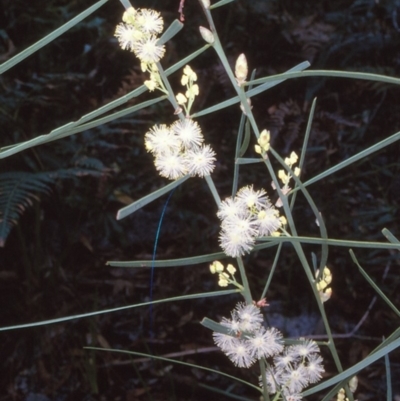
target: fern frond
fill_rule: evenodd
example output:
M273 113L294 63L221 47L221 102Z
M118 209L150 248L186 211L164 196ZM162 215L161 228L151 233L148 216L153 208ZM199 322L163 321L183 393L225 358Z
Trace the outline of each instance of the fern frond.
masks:
M56 171L35 173L25 172L12 172L0 174L0 247L4 247L7 238L12 228L18 224L18 221L25 211L31 206L35 200L40 200L40 196L51 193L51 185L58 180L68 179L90 175L95 176L101 176L105 170L104 165L96 159L91 158L89 164L95 169L81 168L60 169Z
M51 190L50 185L54 179L50 177L47 173L12 172L0 174L0 247L4 247L7 238L13 226L17 225L19 219L27 208L32 206L34 200L39 200L39 195L48 194Z

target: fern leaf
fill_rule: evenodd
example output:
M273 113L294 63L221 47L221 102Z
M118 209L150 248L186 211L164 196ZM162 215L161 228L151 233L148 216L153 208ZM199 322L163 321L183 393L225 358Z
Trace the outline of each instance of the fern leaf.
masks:
M19 223L17 222L28 207L32 206L34 200L40 199L40 195L46 194L51 191L50 184L55 180L46 173L11 172L0 174L0 247L4 247L7 238L12 228Z

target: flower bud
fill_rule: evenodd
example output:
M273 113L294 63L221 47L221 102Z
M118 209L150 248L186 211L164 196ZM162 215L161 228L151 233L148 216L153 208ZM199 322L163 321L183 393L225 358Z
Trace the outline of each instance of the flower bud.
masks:
M183 105L183 104L187 103L187 99L182 93L178 93L176 96L176 99L179 105Z
M201 0L202 3L205 8L208 9L210 8L210 0Z
M200 33L202 37L207 43L212 44L213 44L214 40L214 36L210 30L204 27L201 26L199 27Z
M236 269L232 264L228 264L227 269L228 272L232 275L234 275L235 271L236 273Z
M244 53L240 54L236 62L235 69L235 75L239 86L243 84L245 81L247 77L248 73L248 66L246 58L244 54L242 54Z
M144 85L148 88L150 92L154 91L154 90L157 86L157 82L156 82L153 80L146 80L145 82L144 80Z

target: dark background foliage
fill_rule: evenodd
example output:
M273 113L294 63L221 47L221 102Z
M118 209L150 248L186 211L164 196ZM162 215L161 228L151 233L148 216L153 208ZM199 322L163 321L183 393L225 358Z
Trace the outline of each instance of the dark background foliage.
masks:
M116 210L166 184L156 173L151 158L144 150L142 136L151 125L174 121L169 104L158 104L138 113L65 139L34 148L0 161L2 200L15 188L23 194L22 200L15 198L14 220L5 227L4 204L1 211L3 246L0 250L0 326L32 322L149 301L150 272L146 269L121 269L104 266L107 260L151 260L159 219L167 198L163 197L122 221L115 221ZM134 362L119 354L83 351L85 345L140 351L163 355L174 353L184 361L197 363L257 382L257 371L235 369L222 353L213 351L211 333L198 324L204 316L216 319L228 315L238 298L214 298L141 308L53 325L0 333L0 400L197 400L212 395L203 385L226 389L232 382L202 371L150 361ZM313 69L341 69L400 76L400 12L395 2L370 0L322 1L238 1L214 11L216 24L232 66L240 53L244 52L257 77L282 72L305 60L310 61ZM1 146L17 143L51 131L135 89L145 78L132 54L121 50L112 34L124 11L119 1L111 0L90 17L0 77L0 124ZM300 149L312 98L319 98L302 179L307 179L399 130L399 88L381 83L340 79L309 78L290 80L253 99L253 109L260 127L271 130L274 148L283 156ZM327 224L329 237L384 241L381 230L385 226L399 237L399 143L395 144L310 187L310 191ZM215 204L202 180L191 179L173 193L162 224L157 251L157 259L192 256L219 251ZM90 6L91 0L59 0L45 1L4 0L0 15L0 62L4 62ZM321 334L307 285L291 247L286 248L267 298L266 320L279 326L287 336ZM330 248L329 264L334 276L334 295L326 305L335 333L349 333L366 311L375 294L358 274L345 249ZM236 134L240 116L237 106L198 120L219 157L213 177L222 195L230 195ZM345 368L359 361L398 326L395 316L378 301L357 333L338 343ZM154 299L218 289L206 265L155 270ZM190 64L198 74L201 93L194 109L201 110L234 94L214 53L211 49ZM395 304L399 305L398 253L365 249L355 251L361 263ZM197 26L206 24L197 1L185 1L185 28L168 46L164 66L171 65L203 44ZM384 364L379 361L360 375L359 400L382 399L385 393ZM261 292L275 255L264 250L246 259L255 299ZM301 235L317 235L314 218L301 196L294 211ZM161 10L167 25L178 17L179 0L143 1L133 5ZM270 181L263 168L243 167L240 185L250 184L270 190ZM236 383L231 389L234 394L257 398ZM399 357L393 354L392 378L399 374ZM329 358L325 364L327 377L335 373ZM306 246L307 256L320 249ZM170 79L179 87L179 73Z

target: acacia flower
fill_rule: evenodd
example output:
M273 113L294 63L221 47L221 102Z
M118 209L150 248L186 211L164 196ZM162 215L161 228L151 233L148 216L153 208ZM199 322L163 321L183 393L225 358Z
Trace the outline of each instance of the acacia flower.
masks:
M222 220L228 219L232 217L243 217L248 214L247 213L247 209L236 200L229 197L220 203L219 210L216 215Z
M311 383L315 383L319 381L322 377L322 373L324 372L324 369L322 365L323 360L322 359L319 355L315 354L308 359L308 363L306 367L307 372L309 381Z
M137 14L135 22L140 28L144 33L152 35L155 34L159 34L163 31L164 22L159 12L149 9L140 9L138 14Z
M202 147L189 149L186 153L186 158L188 171L190 175L195 176L203 177L211 174L215 167L216 155L209 145L202 145Z
M235 345L234 344L236 339L237 338L230 335L217 332L213 332L213 338L215 343L224 353L227 351L232 349Z
M257 215L256 223L258 224L258 232L259 236L265 236L270 235L278 230L282 225L282 223L279 217L279 214L277 210L273 208L267 208L260 211Z
M122 49L127 50L133 50L135 43L143 38L143 33L134 27L123 23L117 25L115 33L115 37L117 37L119 43Z
M251 346L251 351L253 356L257 359L266 358L277 354L283 350L282 339L282 334L278 330L274 328L268 329L261 327L256 333L247 340Z
M220 240L221 246L226 254L230 256L236 257L250 251L257 237L268 235L272 235L282 226L282 222L278 212L271 204L264 189L254 191L253 186L246 186L239 190L235 198L228 198L221 203L217 215L221 220L221 227Z
M177 152L167 152L156 155L155 162L156 169L159 171L160 175L166 178L173 179L177 179L187 174L187 171L184 157L181 153Z
M290 366L282 373L282 381L284 385L288 390L290 394L299 393L305 387L306 387L309 382L307 370L304 365L301 364L294 368Z
M288 348L286 348L283 354L275 356L274 359L274 365L278 368L282 370L286 369L289 366L298 360L296 359L292 353L290 353Z
M153 126L145 135L145 146L147 151L151 152L156 155L159 154L174 151L180 150L181 143L178 137L164 124Z
M266 191L264 189L258 190L254 190L252 185L250 186L246 186L240 189L236 196L239 202L246 206L250 209L255 208L255 209L263 207L265 205L271 205L267 197Z
M315 341L311 340L304 340L301 344L297 344L292 346L289 350L291 354L295 357L298 356L302 358L307 358L314 354L320 353L320 351L319 347Z
M252 304L238 303L233 313L233 314L240 323L240 327L241 331L245 331L250 333L255 331L259 329L264 319L261 313L259 308Z
M201 129L198 123L190 118L186 118L185 120L179 120L172 124L171 129L174 134L180 139L182 143L185 148L190 149L193 147L198 147L203 143L204 139Z
M255 239L245 233L238 230L226 230L222 229L219 239L221 247L227 255L233 257L237 257L243 255L248 252L252 249L254 245Z
M225 351L226 354L229 358L236 366L248 368L255 362L255 358L252 356L250 348L248 343L239 339L235 338L233 342L231 347Z
M139 41L133 43L133 50L137 58L143 63L155 63L159 61L164 55L165 51L165 46L157 45L158 39L156 36L151 36L143 39Z

